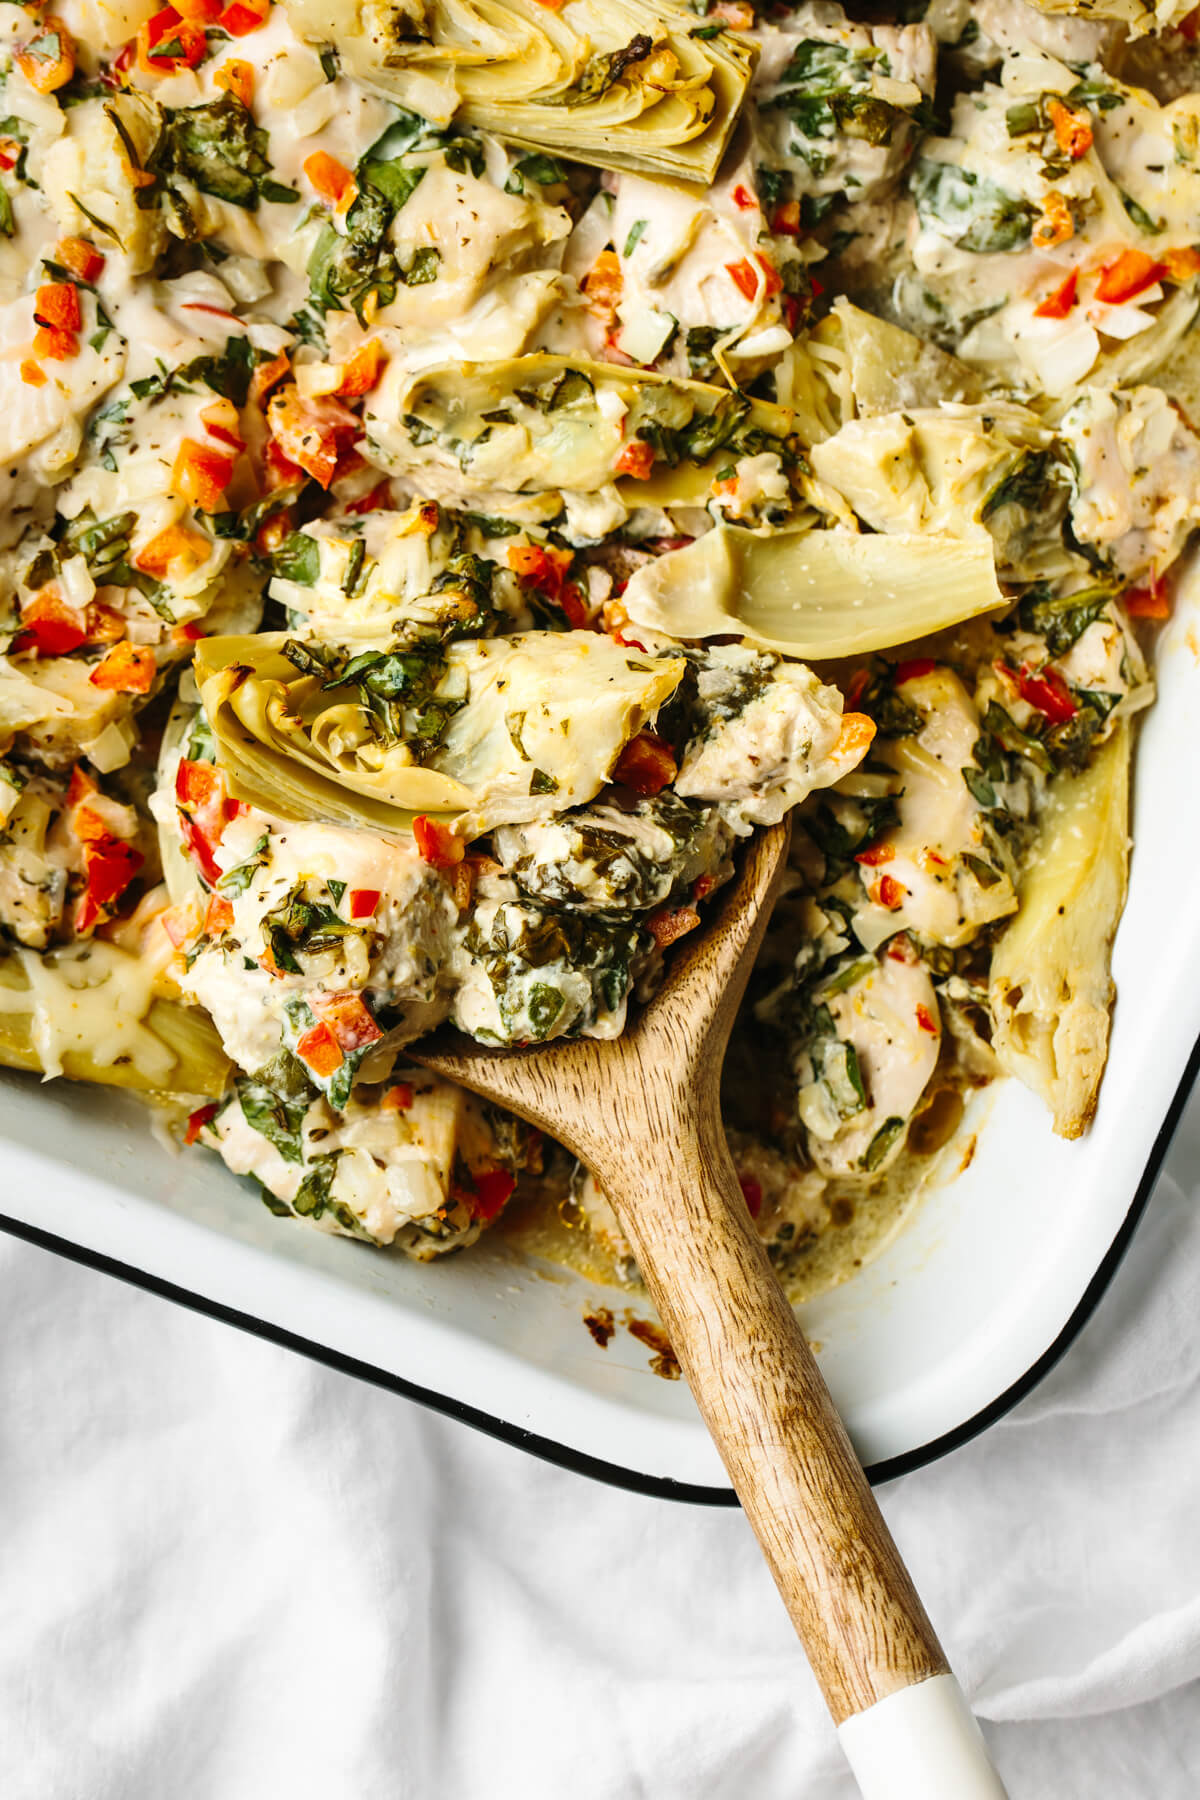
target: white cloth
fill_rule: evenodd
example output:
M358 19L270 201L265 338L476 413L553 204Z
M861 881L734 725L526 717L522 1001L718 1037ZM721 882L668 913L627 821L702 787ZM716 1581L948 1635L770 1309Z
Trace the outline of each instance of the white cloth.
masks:
M853 1791L806 1668L741 1515L641 1499L565 1474L400 1400L7 1239L0 1243L0 1785L4 1800L843 1800ZM1064 1362L1016 1413L961 1452L882 1491L883 1505L1017 1800L1196 1800L1200 1773L1200 1097L1196 1098L1130 1253L1100 1309Z

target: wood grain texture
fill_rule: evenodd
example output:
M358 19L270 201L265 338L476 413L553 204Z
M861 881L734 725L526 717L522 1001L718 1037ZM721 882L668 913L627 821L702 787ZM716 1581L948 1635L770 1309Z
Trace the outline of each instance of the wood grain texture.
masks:
M464 1038L444 1033L411 1048L414 1059L507 1106L568 1146L592 1169L615 1209L687 1380L761 1545L836 1723L910 1684L946 1671L946 1660L824 1385L821 1374L754 1229L726 1145L719 1108L719 1077L726 1044L786 857L787 824L758 835L715 923L680 946L663 989L618 1041L575 1040L524 1051L485 1051Z

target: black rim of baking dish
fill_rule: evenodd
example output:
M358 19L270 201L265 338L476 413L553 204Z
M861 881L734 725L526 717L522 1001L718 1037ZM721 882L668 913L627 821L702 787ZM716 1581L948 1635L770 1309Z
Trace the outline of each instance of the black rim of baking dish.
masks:
M574 1449L250 1314L25 1222L0 1213L0 1229L31 1244L305 1356L336 1371L393 1392L567 1470L641 1495L702 1505L737 1506L737 1497L730 1489L689 1483L642 1473ZM1192 1051L1124 1220L1066 1324L1052 1344L1016 1382L967 1421L912 1451L872 1464L865 1472L875 1486L924 1467L970 1441L1002 1417L1035 1388L1063 1356L1097 1306L1124 1255L1155 1184L1200 1068L1200 1039Z

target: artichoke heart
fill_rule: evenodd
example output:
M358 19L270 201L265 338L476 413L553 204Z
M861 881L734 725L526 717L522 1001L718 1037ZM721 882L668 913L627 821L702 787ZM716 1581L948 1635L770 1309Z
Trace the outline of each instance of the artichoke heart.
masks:
M1026 408L1011 401L900 409L850 421L810 453L816 475L844 495L861 519L881 533L934 534L956 537L992 537L1000 565L1013 580L1047 579L1066 572L1072 566L1062 547L1059 528L1070 496L1072 468L1065 445Z
M405 8L373 0L283 0L296 35L318 45L333 44L348 71L366 86L442 126L452 118L528 148L560 153L582 162L699 183L712 182L741 107L758 54L752 42L729 30L705 35L693 14L667 0L622 0L603 6L580 0L562 12L533 0L420 0Z
M405 835L418 814L445 814L464 838L474 837L500 824L527 822L589 801L599 791L625 744L673 692L685 672L683 656L643 656L591 632L525 632L515 637L454 642L441 651L418 707L381 706L379 696L389 682L393 692L416 688L410 653L370 653L346 659L327 652L324 670L313 652L280 634L205 640L197 652L194 673L232 793L274 816Z
M1092 1118L1106 1058L1114 987L1110 974L1112 944L1125 901L1128 864L1130 727L1122 722L1082 774L1060 777L1051 792L1038 853L1021 883L1018 914L1001 939L992 961L989 986L993 1026L992 1046L1002 1071L1016 1077L1046 1101L1053 1115L1055 1132L1068 1139L1080 1136Z
M206 1013L153 996L153 972L147 960L100 939L87 940L42 954L19 949L0 958L0 1065L140 1091L212 1098L223 1094L232 1066Z
M818 662L898 645L1003 606L990 542L926 535L860 535L846 530L784 531L768 536L724 525L636 570L622 595L624 607L634 623L684 639L734 634L754 645Z
M488 365L446 364L411 374L399 369L385 380L365 416L369 455L390 473L440 469L480 490L596 492L620 477L622 453L632 444L654 458L655 504L666 504L672 479L679 476L692 495L687 476L716 457L793 450L794 417L791 410L704 383L548 354L535 354ZM645 499L640 481L630 481L634 501Z

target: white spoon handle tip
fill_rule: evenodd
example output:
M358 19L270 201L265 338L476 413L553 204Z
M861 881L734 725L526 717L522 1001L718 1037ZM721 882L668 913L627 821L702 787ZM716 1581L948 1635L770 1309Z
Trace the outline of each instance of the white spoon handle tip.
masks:
M837 1731L864 1800L1008 1800L1005 1789L993 1767L979 1727L953 1674L941 1674L907 1687L843 1721Z

